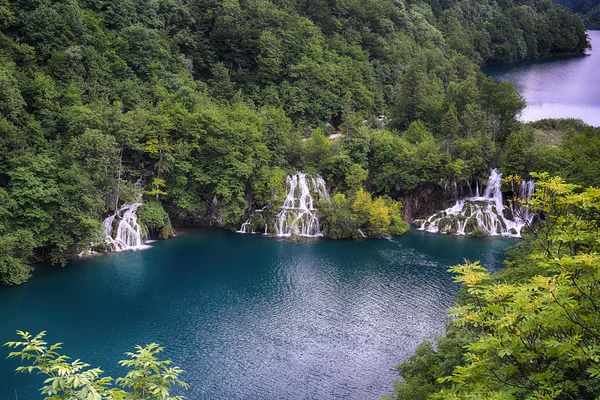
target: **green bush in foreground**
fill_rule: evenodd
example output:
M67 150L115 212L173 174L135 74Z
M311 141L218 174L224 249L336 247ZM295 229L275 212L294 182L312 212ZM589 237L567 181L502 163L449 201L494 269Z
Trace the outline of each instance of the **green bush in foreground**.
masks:
M168 360L158 360L157 355L162 352L163 348L154 343L142 347L136 345L136 351L124 353L131 358L119 361L120 365L129 369L125 376L115 379L109 376L101 377L103 370L97 367L89 369L90 365L79 360L69 362L70 357L57 353L61 348L61 342L49 346L43 339L45 331L33 336L29 332L16 331L23 341L8 342L3 345L16 350L9 354L9 358L19 357L23 361L31 361L31 364L18 367L17 372L33 372L48 376L41 390L46 400L70 400L74 399L89 400L134 400L138 399L179 400L184 396L171 396L170 391L172 387L177 386L185 388L190 387L187 383L179 379L179 375L185 371L176 366L170 367L172 362ZM112 382L121 388L111 387Z
M387 399L434 399L443 400L466 399L600 399L600 266L600 188L582 188L545 174L532 174L536 180L536 191L528 205L539 213L540 221L532 226L525 242L510 252L506 270L492 275L477 262L467 262L449 269L456 275L455 280L463 285L463 296L451 313L454 318L445 337L436 340L437 350L429 344L421 344L413 355L397 368L405 380L396 384L395 391Z

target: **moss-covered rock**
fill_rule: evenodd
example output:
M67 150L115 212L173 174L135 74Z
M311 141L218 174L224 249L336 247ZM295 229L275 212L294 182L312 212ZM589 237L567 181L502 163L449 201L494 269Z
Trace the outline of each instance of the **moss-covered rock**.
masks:
M138 220L146 237L153 239L166 239L173 236L174 234L170 219L160 202L152 200L141 206L138 210Z
M440 231L444 230L445 227L450 224L451 220L447 217L443 217L438 221L437 226Z
M484 237L488 236L488 234L483 228L479 227L475 227L470 234L471 237Z

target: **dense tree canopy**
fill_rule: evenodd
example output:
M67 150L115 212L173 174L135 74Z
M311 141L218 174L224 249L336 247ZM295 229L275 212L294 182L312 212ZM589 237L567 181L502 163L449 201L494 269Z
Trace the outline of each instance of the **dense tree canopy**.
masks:
M600 29L600 0L554 0L554 2L568 8L581 16L585 24L588 29Z
M372 195L372 215L362 225L366 233L379 236L405 229L397 220L400 207L389 198L424 185L443 187L448 182L467 182L485 176L490 165L502 163L502 146L515 149L515 133L522 129L514 118L524 106L523 98L508 84L495 84L481 73L477 64L505 62L554 54L581 52L588 45L582 23L568 11L545 0L532 2L504 1L499 3L371 0L354 1L122 0L36 1L0 0L0 243L0 280L11 285L28 279L32 262L50 259L58 263L102 240L102 220L120 205L142 196L154 202L139 210L153 235L167 237L171 229L164 212L177 224L237 226L251 210L281 199L286 174L299 169L324 175L333 193L345 194L347 203L342 214L350 212L359 188ZM372 117L384 113L392 118L386 123ZM508 165L515 166L521 158L511 156ZM327 139L337 129L341 138Z
M598 336L598 189L585 189L571 184L600 186L600 130L575 121L544 121L523 125L515 119L526 103L509 83L497 84L482 74L479 66L564 54L581 54L589 45L582 21L570 11L547 0L506 0L495 2L472 0L69 0L0 0L0 282L15 285L29 278L33 263L44 260L59 262L104 240L101 220L126 202L143 199L138 218L153 237L169 237L174 224L211 225L233 228L260 207L279 204L285 195L285 175L300 170L326 178L333 199L319 206L326 235L333 238L398 235L408 228L401 216L401 196L428 187L441 191L486 178L491 166L501 166L506 175L526 177L534 171L547 171L562 178L539 175L541 191L531 205L540 215L529 239L513 251L505 273L491 276L475 262L452 269L466 288L447 335L434 346L425 343L399 369L406 379L390 397L405 398L592 398L599 395ZM79 361L69 362L39 336L22 333L22 341L8 344L34 364L23 369L50 375L43 393L58 399L92 395L96 398L168 398L171 386L186 386L178 377L181 371L156 358L161 349L154 345L139 348L120 364L132 370L116 382L121 388L108 388L108 379ZM272 216L277 207L268 207L261 218ZM589 20L598 10L586 5Z

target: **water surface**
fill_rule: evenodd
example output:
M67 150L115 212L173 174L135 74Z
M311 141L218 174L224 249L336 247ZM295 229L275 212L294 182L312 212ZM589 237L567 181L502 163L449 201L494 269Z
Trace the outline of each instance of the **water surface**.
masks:
M588 124L594 126L600 126L600 30L589 30L588 34L594 48L582 56L546 59L542 60L521 62L502 66L483 68L484 72L493 77L495 81L508 81L513 83L515 87L526 98L527 106L520 117L524 121L533 121L545 118L579 118Z
M184 395L190 399L374 399L392 390L392 380L397 378L395 366L411 354L420 340L441 334L446 320L446 309L452 306L457 288L446 268L465 259L479 260L490 269L499 268L505 247L515 241L500 239L475 239L415 232L391 240L343 241L317 240L297 243L258 236L212 231L186 235L172 240L155 242L150 249L112 254L75 262L64 268L50 268L36 272L33 279L24 285L0 289L0 341L16 340L15 330L48 331L48 342L64 341L64 352L116 375L122 373L116 362L136 345L157 342L166 347L165 355L186 370L184 377L192 386ZM16 389L20 399L36 399L41 377L13 374L17 361L3 359L9 350L3 348L0 360L0 399L13 399Z

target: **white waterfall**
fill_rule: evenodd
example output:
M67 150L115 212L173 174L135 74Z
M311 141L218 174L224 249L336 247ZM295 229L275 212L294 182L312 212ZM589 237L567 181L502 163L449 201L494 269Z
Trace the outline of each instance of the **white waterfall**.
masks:
M502 176L498 169L493 169L489 178L488 183L482 195L479 195L479 185L476 186L476 196L458 200L454 206L437 213L422 221L416 221L421 223L419 229L431 232L452 233L463 235L471 234L476 227L488 236L505 236L520 237L522 228L532 222L534 215L532 211L523 208L519 202L513 202L512 207L505 209L501 190ZM520 199L529 199L535 188L534 181L524 181L519 186L518 195Z
M251 234L253 234L258 233L253 230L254 225L254 218L256 214L256 213L261 214L262 214L264 210L269 206L267 205L260 209L256 210L241 226L239 230L236 231L236 233ZM265 222L265 228L264 233L266 236L267 232L267 225Z
M126 204L122 206L112 215L106 218L103 223L105 231L107 244L111 250L118 251L133 249L141 249L149 247L144 245L141 226L137 223L137 210L143 204L137 201L136 203ZM119 222L116 233L113 238L113 224L116 217Z
M235 232L238 233L251 233L249 230L250 225L251 221L252 220L248 219L241 225L240 229Z
M513 205L513 215L520 215L520 219L521 218L529 223L532 222L535 215L534 211L521 206L521 204L515 202ZM535 184L533 180L527 181L522 181L519 187L518 197L521 199L530 199L532 194L535 190Z
M321 176L308 177L303 173L300 172L286 178L286 187L287 193L286 198L280 212L277 214L275 224L275 236L282 237L300 236L301 237L319 237L323 236L320 230L315 200L329 199L329 195L327 191L325 182Z

